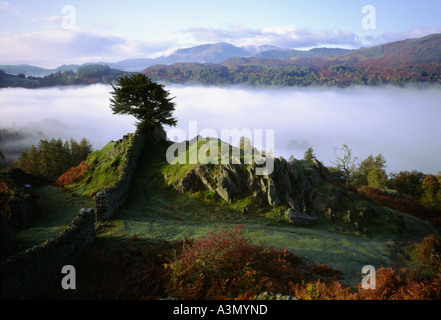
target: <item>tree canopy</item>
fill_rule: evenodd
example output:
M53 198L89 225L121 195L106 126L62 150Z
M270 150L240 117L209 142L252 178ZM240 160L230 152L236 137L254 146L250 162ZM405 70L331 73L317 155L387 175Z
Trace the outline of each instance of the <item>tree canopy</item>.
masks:
M387 175L385 170L386 164L386 160L382 154L378 154L377 156L370 155L364 160L360 164L358 169L356 170L355 175L354 184L358 186L366 185L378 188L385 186L387 179Z
M307 161L307 163L312 164L312 160L317 157L316 156L314 153L314 151L312 147L310 147L305 151L304 155L303 160Z
M338 148L334 148L334 152L336 159L334 162L330 161L335 165L336 165L337 169L343 172L346 182L346 189L348 189L349 191L350 179L355 170L355 166L354 162L358 159L357 158L352 156L352 151L347 145L343 144L343 147L339 149ZM340 149L340 154L339 152Z
M30 149L27 149L21 153L17 162L13 165L27 172L38 176L42 176L49 179L55 179L71 167L78 165L81 161L85 160L92 151L92 146L88 140L84 138L79 143L73 139L64 142L60 139L42 140L41 139L37 147L33 145Z
M177 121L172 115L175 108L175 104L170 97L170 93L164 89L164 86L153 81L143 74L132 74L129 76L125 76L118 79L115 85L112 84L113 92L111 92L112 96L110 100L113 114L126 114L134 116L139 121L137 125L142 127L146 130L159 126L163 124L172 126L176 125Z

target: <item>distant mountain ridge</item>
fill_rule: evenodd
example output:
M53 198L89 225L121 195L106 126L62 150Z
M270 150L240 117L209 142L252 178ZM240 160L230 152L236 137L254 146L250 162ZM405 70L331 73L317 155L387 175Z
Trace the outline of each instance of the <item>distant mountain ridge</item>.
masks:
M200 45L194 47L178 49L171 54L153 59L128 59L113 63L100 62L95 64L106 65L115 70L122 70L126 72L142 72L156 81L215 85L238 85L291 86L329 85L336 86L393 84L398 85L413 83L441 83L441 34L433 34L420 38L403 40L367 48L352 50L337 48L315 48L305 51L292 49L288 50L272 46L254 46L238 47L225 42ZM19 66L0 66L7 74L20 73L44 72L45 69L26 65ZM80 65L69 65L46 71L50 73L65 70L75 70L90 63Z
M294 57L327 57L335 55L342 55L351 52L352 50L333 48L315 48L308 51L289 49L284 49L274 46L267 45L238 47L225 42L218 42L220 43L205 44L187 48L178 49L169 55L155 58L145 58L127 59L116 62L100 62L94 63L90 62L79 65L63 65L54 69L48 69L24 64L22 65L0 65L0 69L4 70L7 74L16 75L22 73L28 76L43 76L62 71L71 70L75 72L81 66L93 64L105 64L114 69L131 72L141 71L151 66L160 64L167 65L184 62L207 63L218 63L233 57L256 57L263 58L284 59Z
M63 65L53 69L48 69L30 65L26 64L22 64L18 65L0 65L0 70L4 70L8 75L14 75L23 74L27 76L34 76L39 77L44 76L55 73L59 71L62 72L66 71L71 70L75 72L81 67L81 65L71 64L67 65Z
M387 84L400 85L422 83L436 83L441 84L441 34L434 34L421 38L404 40L368 48L350 51L346 55L344 50L332 49L321 50L313 49L306 53L301 51L301 58L295 50L277 52L267 51L251 57L233 57L215 64L182 63L170 65L156 65L146 69L142 72L156 81L212 85L287 86L337 86L344 87L352 85L382 85ZM327 57L319 55L333 54Z

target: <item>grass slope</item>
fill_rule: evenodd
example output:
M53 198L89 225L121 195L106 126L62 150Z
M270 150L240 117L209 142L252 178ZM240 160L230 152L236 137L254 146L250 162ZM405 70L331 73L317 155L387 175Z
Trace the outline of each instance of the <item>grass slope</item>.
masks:
M94 208L95 204L94 199L63 190L53 186L47 186L43 187L36 187L30 190L35 194L37 211L35 219L25 228L15 233L12 238L12 242L5 248L1 249L6 251L2 253L2 257L14 254L40 244L56 235L60 232L64 230L66 226L70 224L81 208Z
M108 221L99 224L96 245L110 249L135 237L145 242L155 242L183 240L185 237L196 238L203 234L243 225L246 233L252 241L279 248L287 248L295 254L304 257L312 262L328 264L332 268L342 271L344 283L354 286L360 281L362 267L368 264L376 267L389 266L399 261L396 244L404 240L408 242L421 241L424 236L434 232L429 224L408 215L402 215L411 227L408 233L399 235L389 234L378 234L374 236L368 236L356 233L341 223L330 224L326 219L319 217L317 225L313 227L305 227L295 226L286 221L283 215L284 207L265 207L261 212L254 210L242 216L241 212L244 205L249 204L250 199L245 198L237 202L229 204L221 200L212 192L202 191L180 194L168 185L164 179L164 172L170 170L174 173L184 172L189 168L176 166L171 168L164 157L168 144L161 143L145 147L140 157L129 196L124 206ZM36 223L14 236L15 249L22 248L41 243L54 235L70 222L80 208L94 206L93 199L79 194L72 196L73 191L65 192L58 188L50 186L37 189L40 205L45 211ZM90 176L83 181L84 189L77 188L77 193L86 194L99 185L98 181L110 173L104 168L115 160L115 153L110 152L114 143L93 154L89 165L95 166ZM116 175L117 171L110 171Z
M401 239L395 235L378 235L370 237L360 235L345 229L344 225L330 224L323 218L319 218L319 222L314 228L294 226L286 221L280 213L284 208L266 208L263 213L251 212L245 215L241 214L243 205L247 203L247 199L231 204L222 201L209 191L203 191L181 194L168 187L164 181L163 172L167 165L164 155L166 146L156 145L147 148L141 155L130 195L127 202L101 232L98 239L123 239L133 236L148 241L170 241L181 240L186 237L197 238L203 234L244 224L246 234L256 243L262 242L269 246L288 249L299 256L303 256L313 262L326 264L343 272L343 282L355 286L360 280L363 265L388 266L396 262L393 250L395 242ZM430 225L412 219L418 227L421 235L430 233ZM401 235L409 240L412 234Z

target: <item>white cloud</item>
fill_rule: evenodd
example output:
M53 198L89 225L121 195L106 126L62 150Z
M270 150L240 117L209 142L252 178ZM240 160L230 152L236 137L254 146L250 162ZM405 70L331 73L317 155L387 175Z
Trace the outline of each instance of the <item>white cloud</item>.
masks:
M217 42L226 41L239 46L254 45L272 45L284 48L294 48L298 49L322 46L329 46L349 48L359 48L363 46L372 46L412 38L423 37L430 34L441 33L441 26L430 28L415 28L402 32L386 32L378 36L361 36L351 31L343 30L336 28L325 30L316 30L304 27L297 27L293 25L285 26L274 26L261 29L254 29L236 26L225 29L201 27L193 27L185 30L182 32L192 35L195 40L202 42Z
M53 68L66 63L82 63L92 61L96 61L121 59L129 56L140 55L140 47L139 43L130 41L117 37L107 36L75 29L71 30L67 30L60 28L51 28L44 30L36 31L19 34L13 34L6 32L0 32L0 59L3 64L19 64L21 63L34 64L42 67Z
M260 29L253 29L235 26L228 29L220 29L200 27L195 27L184 30L184 32L192 34L195 39L199 41L206 41L210 42L227 41L237 45L273 45L285 48L301 48L325 45L339 45L354 47L359 47L361 44L359 37L354 33L350 31L346 31L335 28L331 30L313 30L309 28L299 28L292 25L287 26L276 26Z
M406 31L400 32L386 32L376 37L372 37L368 39L366 39L370 45L378 45L407 39L418 38L433 34L441 33L441 26L438 26L430 28L422 28L424 27L410 29Z
M21 17L23 16L23 12L22 14L23 9L20 7L14 4L12 4L6 1L0 1L0 11L3 11L15 14Z

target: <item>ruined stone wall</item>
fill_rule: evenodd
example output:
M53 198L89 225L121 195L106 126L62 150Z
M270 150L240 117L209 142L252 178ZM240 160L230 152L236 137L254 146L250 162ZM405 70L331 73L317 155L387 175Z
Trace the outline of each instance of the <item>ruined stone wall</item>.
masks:
M136 169L137 162L140 154L145 142L146 138L145 134L143 134L137 131L131 138L133 140L125 158L125 162L123 163L118 181L112 186L104 189L96 194L95 197L97 216L98 220L105 220L111 217L116 210L124 203L127 198L129 191L133 175Z
M73 221L68 225L64 231L60 233L50 240L19 253L7 259L1 266L1 293L2 299L18 299L35 297L40 293L48 289L61 274L62 267L65 265L73 265L81 253L83 249L94 241L96 236L96 231L95 227L96 219L95 211L92 209L81 209Z
M138 129L132 138L134 139L130 148L127 153L125 162L124 163L118 181L112 186L104 189L95 195L97 215L97 219L101 220L105 220L110 218L118 208L120 208L127 198L131 184L137 165L138 159L145 144L161 141L166 139L166 134L162 127L158 127L150 132L146 133Z
M32 195L27 187L34 186L42 186L50 184L48 180L34 176L25 172L18 168L13 168L0 173L0 209L1 219L0 236L1 244L3 245L9 242L13 231L23 227L30 223L34 217L34 209L32 201Z

